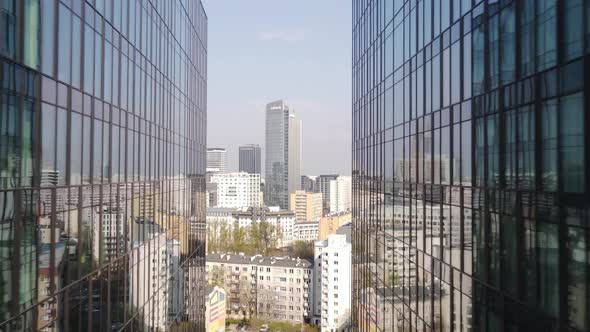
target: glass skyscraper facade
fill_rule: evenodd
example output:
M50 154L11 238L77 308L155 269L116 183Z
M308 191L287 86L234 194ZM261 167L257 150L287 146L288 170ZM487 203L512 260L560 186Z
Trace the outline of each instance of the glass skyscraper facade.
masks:
M256 144L245 145L239 146L239 172L245 172L251 174L261 174L261 147Z
M590 154L589 116L590 40L590 2L582 0L353 0L353 316L353 325L364 331L586 331L590 329L589 193L590 176L586 176Z
M205 329L204 305L205 201L206 98L207 84L207 16L200 1L172 0L2 0L0 4L0 331L192 331Z
M289 210L289 198L291 193L300 188L301 142L301 121L297 119L294 110L290 109L283 100L277 100L266 105L265 126L265 180L264 201L267 206L278 206L282 209Z

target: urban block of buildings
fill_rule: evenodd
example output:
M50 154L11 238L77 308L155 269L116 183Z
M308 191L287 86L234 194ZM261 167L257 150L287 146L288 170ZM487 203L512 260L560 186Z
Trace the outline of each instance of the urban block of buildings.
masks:
M251 256L229 253L209 253L206 257L206 270L209 283L223 287L226 291L226 308L228 317L239 319L255 316L264 319L286 321L293 323L301 323L309 321L311 313L311 290L313 286L313 266L311 262L303 259L283 257L264 257L259 255Z

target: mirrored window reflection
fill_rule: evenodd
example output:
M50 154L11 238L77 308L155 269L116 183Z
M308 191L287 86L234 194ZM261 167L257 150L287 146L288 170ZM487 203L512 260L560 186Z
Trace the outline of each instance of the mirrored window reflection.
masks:
M71 44L72 22L71 24L72 16L70 10L64 5L60 3L59 6L59 16L58 39L59 44L58 51L58 79L66 83L70 83L71 81Z
M557 0L539 0L534 3L536 3L536 30L537 34L536 43L536 52L537 70L540 71L555 66L557 59Z
M71 64L72 78L71 82L73 86L77 88L81 88L81 77L82 51L81 47L82 39L82 24L80 19L77 15L72 15L72 39L71 52L72 60Z
M560 106L560 147L561 155L560 155L563 189L566 192L583 192L584 188L585 180L584 151L584 98L582 93L561 98Z

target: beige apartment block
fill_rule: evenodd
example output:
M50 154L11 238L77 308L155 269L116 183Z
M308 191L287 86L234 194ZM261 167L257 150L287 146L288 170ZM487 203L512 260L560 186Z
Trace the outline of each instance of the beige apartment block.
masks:
M318 240L322 240L322 241L327 239L328 235L335 234L340 227L346 224L351 223L351 219L352 215L350 211L346 212L338 213L331 214L327 216L321 218L319 222L319 231Z
M296 219L297 223L305 222L318 221L322 216L322 193L313 193L300 190L291 193L290 200L290 210L295 211Z

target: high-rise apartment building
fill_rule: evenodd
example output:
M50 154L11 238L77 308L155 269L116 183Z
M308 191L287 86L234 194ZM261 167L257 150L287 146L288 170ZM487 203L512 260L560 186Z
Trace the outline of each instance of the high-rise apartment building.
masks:
M0 331L52 331L171 330L181 326L191 326L191 330L204 330L204 266L205 232L205 216L204 189L206 136L207 48L207 16L200 1L171 0L167 2L102 0L50 1L31 0L27 1L3 1L0 5L0 195ZM175 214L178 226L186 235L177 246L185 249L174 264L161 261L164 257L154 239L133 233L134 227L127 227L138 218L155 218L163 238L169 242L168 223L157 220L154 210ZM131 273L136 251L142 251L145 263L160 260L169 272L156 282L163 287L151 287L134 282ZM147 277L151 267L146 264L133 266L134 271ZM179 210L175 197L183 197L187 209ZM132 240L143 238L136 248Z
M297 191L290 193L290 202L289 206L291 211L295 212L297 222L318 221L322 216L322 194L318 193L306 192L301 190L297 190Z
M335 180L330 181L330 213L332 214L342 212L350 211L351 207L351 198L352 178L349 176L340 176Z
M296 118L295 112L291 109L281 100L266 104L265 155L265 204L268 206L279 206L283 209L288 209L289 205L289 194L299 188L300 184L301 144L301 121Z
M353 325L361 331L510 331L559 330L586 331L590 329L588 220L589 156L589 108L590 2L577 0L465 1L354 1L353 6L353 302Z
M206 168L207 172L227 172L227 152L225 148L207 148L206 157L207 159L206 164Z
M255 144L250 144L248 145L239 146L239 171L248 173L253 174L257 174L262 175L261 166L261 149L259 145Z
M217 207L224 208L261 207L260 175L258 174L251 174L243 172L238 173L217 173L212 175L210 181L217 184Z
M324 215L330 213L330 185L331 181L335 180L340 176L335 174L330 175L321 175L316 178L315 188L317 193L318 192L322 193L323 205L323 211Z
M351 259L351 243L347 241L346 235L342 234L332 234L322 241L316 241L314 244L314 278L313 305L312 305L314 325L319 326L322 331L349 331L351 327L350 315L351 315L350 309L352 288Z

